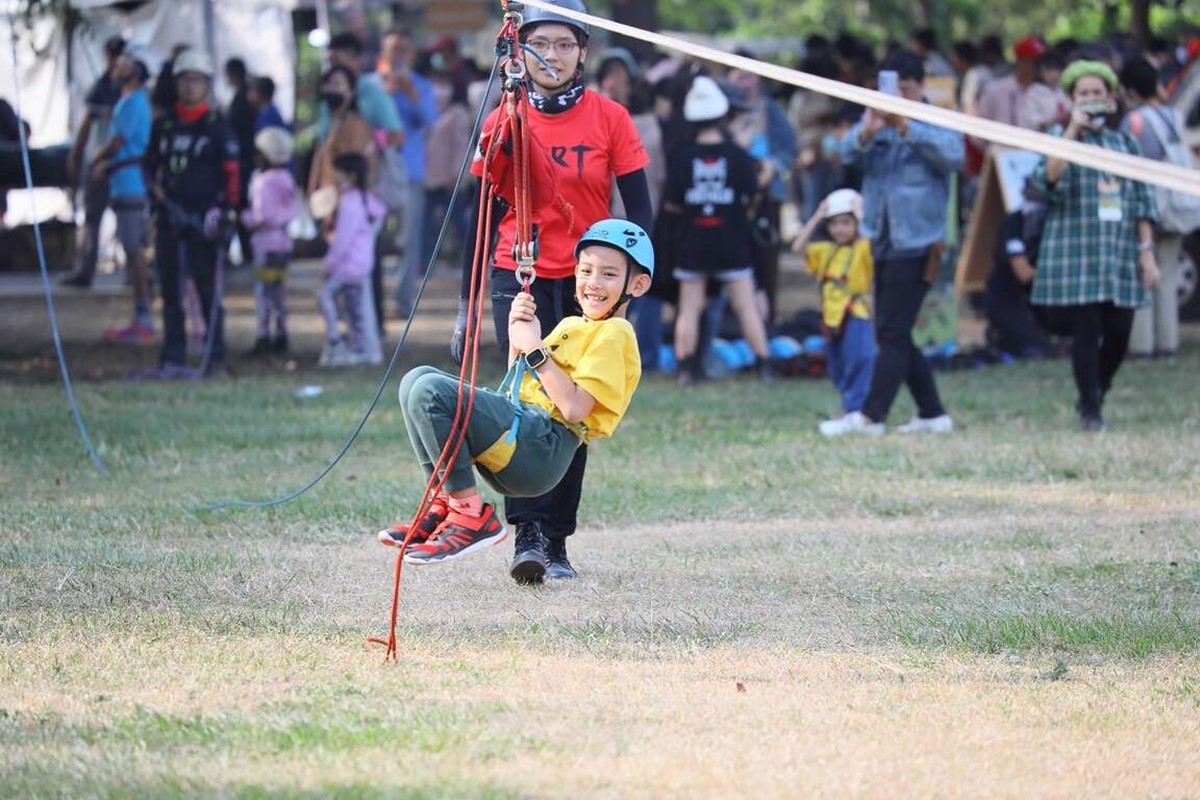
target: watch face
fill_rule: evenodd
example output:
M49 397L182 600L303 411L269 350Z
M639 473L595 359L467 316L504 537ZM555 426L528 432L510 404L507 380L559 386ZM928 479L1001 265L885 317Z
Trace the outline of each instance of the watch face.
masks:
M539 349L525 355L526 364L531 368L536 369L540 367L544 364L548 357L547 352L543 349Z

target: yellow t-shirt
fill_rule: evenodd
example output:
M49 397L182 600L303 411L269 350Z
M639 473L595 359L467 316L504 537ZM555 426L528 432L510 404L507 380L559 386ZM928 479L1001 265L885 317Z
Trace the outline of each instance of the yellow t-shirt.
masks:
M873 257L869 241L865 239L859 239L849 246L839 246L832 242L821 242L810 244L807 249L807 271L820 279L822 291L822 309L825 325L832 329L840 328L848 307L853 317L870 320L870 311L865 298L871 292L874 272Z
M641 363L633 326L623 317L594 322L582 316L571 316L561 321L544 341L557 365L579 386L597 401L591 413L580 425L568 425L534 374L525 374L519 394L520 400L544 409L556 420L566 424L587 442L611 436L626 412L641 377Z

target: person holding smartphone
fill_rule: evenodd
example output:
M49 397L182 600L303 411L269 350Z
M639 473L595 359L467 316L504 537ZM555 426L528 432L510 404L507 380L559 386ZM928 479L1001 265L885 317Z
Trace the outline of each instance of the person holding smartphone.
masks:
M901 384L907 384L917 405L918 416L897 430L902 433L949 433L955 426L942 404L930 365L911 338L926 293L938 274L946 233L951 175L963 167L964 143L960 133L869 109L840 142L843 163L861 167L864 177L861 234L870 240L876 263L875 288L876 324L879 353L868 394L860 414L849 414L822 427L821 432L830 437L851 434L883 435L885 423ZM903 51L884 62L880 87L894 83L898 96L924 103L924 67L919 56Z
M1159 273L1155 252L1155 227L1160 217L1153 192L1146 184L1072 164L1057 158L1047 158L1034 173L1034 188L1048 197L1049 209L1033 287L1032 302L1062 317L1072 334L1072 366L1078 392L1076 407L1081 431L1104 432L1103 404L1125 356L1136 309L1149 303L1149 291L1158 285ZM1117 76L1106 63L1094 61L1076 61L1062 75L1062 87L1072 98L1073 109L1068 126L1056 130L1055 135L1119 152L1142 155L1136 139L1119 129L1122 117L1116 95L1119 88Z

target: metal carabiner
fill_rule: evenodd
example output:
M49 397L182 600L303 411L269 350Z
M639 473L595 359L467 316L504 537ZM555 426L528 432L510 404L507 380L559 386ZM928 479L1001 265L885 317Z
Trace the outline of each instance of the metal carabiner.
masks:
M523 61L514 57L505 65L504 69L505 75L510 81L519 82L523 80L527 73L527 69Z
M517 244L515 258L517 264L515 275L526 290L536 281L536 249L533 242Z
M536 280L536 271L531 263L519 265L515 271L515 275L524 289L528 290Z

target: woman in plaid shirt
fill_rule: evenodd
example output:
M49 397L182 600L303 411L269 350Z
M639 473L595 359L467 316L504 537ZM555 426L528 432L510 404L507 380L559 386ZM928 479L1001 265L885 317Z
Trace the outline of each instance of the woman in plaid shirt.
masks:
M1155 195L1146 184L1121 178L1049 157L1035 173L1035 183L1049 198L1049 211L1033 288L1033 304L1061 308L1062 322L1071 331L1073 372L1079 393L1077 408L1083 430L1099 432L1106 428L1101 413L1103 400L1126 354L1135 308L1148 303L1148 292L1159 281L1154 252L1154 226L1158 220ZM1117 129L1121 118L1115 96L1119 82L1110 67L1100 62L1078 61L1063 73L1062 86L1075 104L1068 126L1059 135L1117 151L1141 155L1137 142Z

